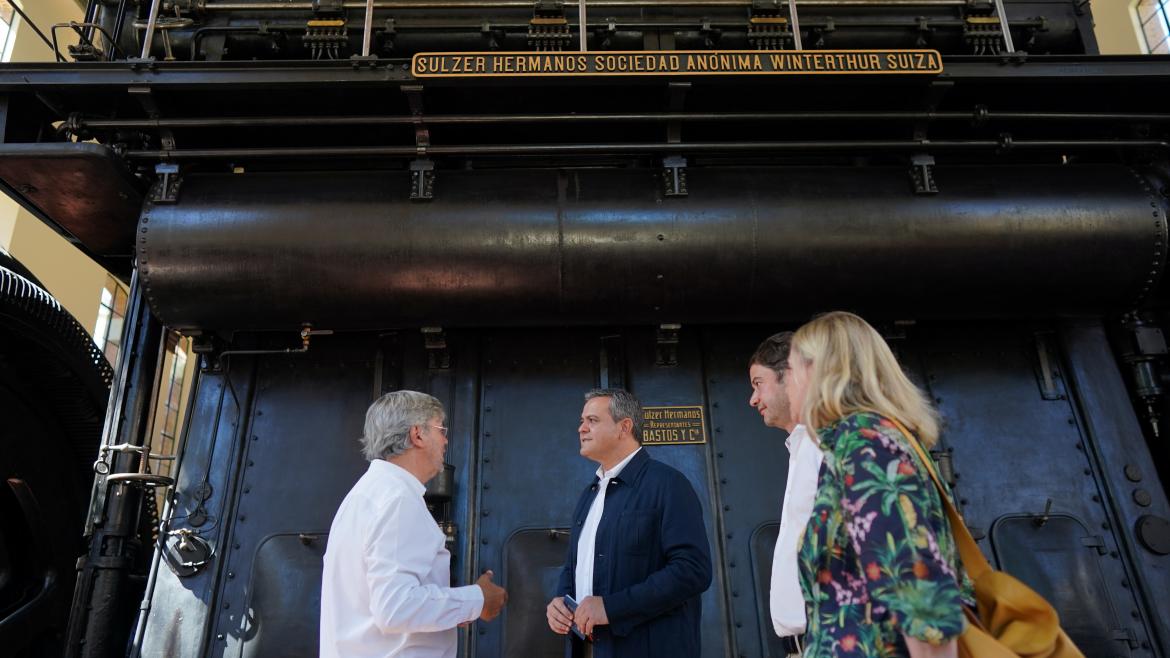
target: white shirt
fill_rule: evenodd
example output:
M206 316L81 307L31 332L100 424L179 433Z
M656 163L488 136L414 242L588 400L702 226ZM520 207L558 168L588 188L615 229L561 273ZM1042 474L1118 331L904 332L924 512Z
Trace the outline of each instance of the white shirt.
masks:
M639 447L610 470L605 472L600 465L596 473L599 480L597 493L591 504L578 540L577 555L575 574L575 598L578 602L593 594L595 547L597 530L603 514L605 498L609 484L642 448Z
M377 458L343 500L333 521L324 560L320 622L320 657L325 658L453 658L457 650L456 625L478 619L483 605L482 591L477 585L450 588L450 553L445 547L445 537L422 500L426 487L405 469Z
M823 452L809 435L804 425L797 425L785 443L790 453L790 457L779 532L773 558L770 587L770 612L775 632L780 636L804 635L806 628L805 604L798 576L798 553L802 536L810 518L817 489L819 472L823 459Z

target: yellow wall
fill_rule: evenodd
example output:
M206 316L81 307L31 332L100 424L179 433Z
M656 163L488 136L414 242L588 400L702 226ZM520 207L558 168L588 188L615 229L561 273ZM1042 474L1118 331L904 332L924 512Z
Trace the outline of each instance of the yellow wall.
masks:
M18 4L47 37L51 39L50 30L53 24L72 20L81 21L84 17L83 3L76 0L16 0ZM27 61L50 61L54 59L51 48L42 41L31 28L27 27L19 17L13 17L17 29L10 62ZM64 43L59 45L62 53L66 52L65 43L75 43L76 39L68 39L69 30L58 30L58 37Z
M38 278L47 290L90 332L94 330L103 287L106 280L106 271L77 250L37 218L5 197L4 205L15 209L13 230L6 249ZM0 209L0 239L3 239L3 221L4 209Z
M93 332L106 274L102 268L79 252L34 216L6 196L0 195L0 244L39 278L46 288L89 331ZM25 0L19 5L46 34L52 24L70 20L82 20L84 12L76 0ZM52 51L19 16L15 16L11 61L53 61Z
M1091 5L1095 26L1095 32L1101 54L1143 54L1145 50L1144 41L1140 35L1139 28L1133 8L1138 0L1094 0Z

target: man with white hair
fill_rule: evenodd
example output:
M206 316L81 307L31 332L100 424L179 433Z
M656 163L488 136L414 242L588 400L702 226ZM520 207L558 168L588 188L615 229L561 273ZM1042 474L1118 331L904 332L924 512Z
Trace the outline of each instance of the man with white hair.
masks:
M320 624L320 655L324 658L454 658L457 648L456 627L479 619L490 621L499 614L508 597L505 590L492 583L492 571L486 571L473 586L450 587L450 553L445 547L445 536L427 509L423 497L426 483L443 469L447 430L443 405L431 395L413 391L395 391L382 396L368 408L361 445L370 467L345 497L333 521L324 560Z

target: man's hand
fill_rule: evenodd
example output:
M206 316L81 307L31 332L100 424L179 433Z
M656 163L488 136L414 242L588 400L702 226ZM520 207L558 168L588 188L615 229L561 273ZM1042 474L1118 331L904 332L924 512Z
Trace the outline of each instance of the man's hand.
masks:
M550 629L559 634L564 635L568 633L571 627L573 620L573 615L565 604L561 597L554 597L547 606L546 613L547 618Z
M578 628L587 636L592 635L595 626L609 624L602 598L597 596L586 596L579 604L574 616L574 621Z
M484 621L490 621L498 616L507 601L507 591L492 582L493 572L487 569L477 580L476 584L482 589L484 601L480 617Z

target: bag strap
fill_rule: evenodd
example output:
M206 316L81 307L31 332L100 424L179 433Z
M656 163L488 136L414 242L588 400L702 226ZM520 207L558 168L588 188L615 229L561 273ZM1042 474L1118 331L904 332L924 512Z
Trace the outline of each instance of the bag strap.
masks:
M943 503L961 561L969 577L975 580L982 574L992 571L992 568L975 541L934 468L933 460L916 438L899 420L891 418L890 419L902 433L913 448L928 472Z

